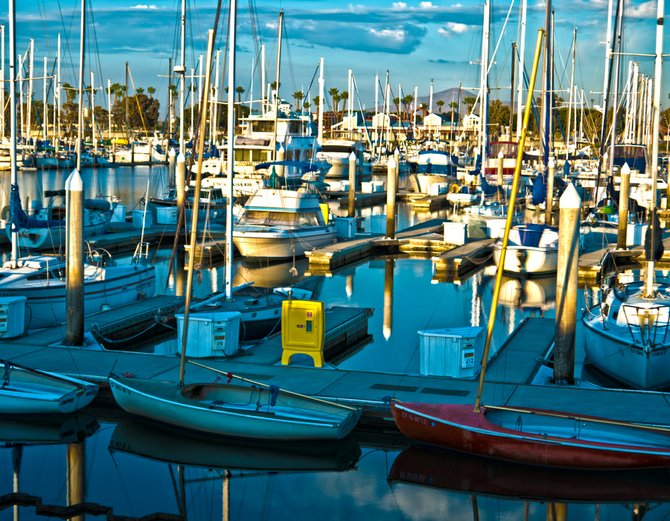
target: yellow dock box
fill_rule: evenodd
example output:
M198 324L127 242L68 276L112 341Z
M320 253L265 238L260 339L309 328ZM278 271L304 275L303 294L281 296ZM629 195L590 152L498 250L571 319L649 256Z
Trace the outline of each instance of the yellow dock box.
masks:
M327 225L330 221L330 212L329 207L327 203L321 203L319 205L325 222Z
M304 354L309 356L313 359L315 367L323 367L324 363L323 349L325 340L325 322L324 303L319 301L305 300L285 300L282 304L281 333L282 345L282 364L287 366L293 354Z

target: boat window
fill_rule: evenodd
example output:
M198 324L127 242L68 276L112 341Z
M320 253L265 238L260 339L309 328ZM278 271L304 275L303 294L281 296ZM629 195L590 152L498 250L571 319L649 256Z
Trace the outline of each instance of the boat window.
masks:
M284 212L260 210L246 210L240 219L240 224L251 225L280 226L321 226L326 225L320 210L296 212Z

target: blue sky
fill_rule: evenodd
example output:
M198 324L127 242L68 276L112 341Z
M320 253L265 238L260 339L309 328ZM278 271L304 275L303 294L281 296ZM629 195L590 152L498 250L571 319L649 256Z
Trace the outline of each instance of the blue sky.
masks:
M255 0L254 31L248 2L238 4L237 84L251 90L251 68L258 42L266 44L267 82L275 79L278 10L284 9L285 25L282 58L281 95L289 100L295 90L310 91L312 98L319 93L315 77L320 57L325 59L326 88L347 89L347 69L352 68L358 90L355 102L370 108L373 104L375 74L383 82L388 70L393 95L412 93L416 85L420 96L428 96L431 79L436 92L458 86L474 90L479 82L483 2L476 0L389 1L385 0L368 0L364 3L342 3L331 0L295 0L283 1ZM134 87L154 86L161 101L165 105L169 56L178 59L180 0L131 1L127 0L88 0L87 71L93 68L97 83L124 82L124 62L129 62ZM570 74L569 60L573 29L578 28L575 82L586 91L587 99L598 99L602 90L607 0L554 0L555 22L556 89L568 89ZM17 0L17 52L24 53L30 38L34 38L36 75L42 76L43 58L55 59L57 34L61 33L63 40L63 80L75 85L78 62L80 0ZM630 0L627 7L624 39L626 52L651 53L654 48L656 3ZM207 30L213 24L216 2L211 0L189 0L188 5L187 52L187 71L191 68L199 55L205 52ZM519 0L511 8L507 29L502 36L490 77L493 97L509 98L511 42L518 41ZM526 62L529 68L538 28L543 25L545 4L529 0L527 25ZM511 3L493 2L491 53L498 42ZM225 35L228 5L224 1L217 47L221 48L222 68L225 55ZM637 58L644 72L651 74L654 65L649 58ZM255 96L259 93L259 80L257 75L253 87ZM0 12L6 25L7 9L6 2ZM38 84L36 96L41 98L42 87Z

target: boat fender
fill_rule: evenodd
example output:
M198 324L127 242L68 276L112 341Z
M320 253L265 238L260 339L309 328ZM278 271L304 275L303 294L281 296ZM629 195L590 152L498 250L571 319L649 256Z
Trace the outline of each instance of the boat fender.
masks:
M276 404L279 392L279 387L275 385L270 385L269 389L270 393L270 406L275 406Z
M456 194L454 193L459 193L460 189L459 185L457 183L453 183L450 188L450 192Z

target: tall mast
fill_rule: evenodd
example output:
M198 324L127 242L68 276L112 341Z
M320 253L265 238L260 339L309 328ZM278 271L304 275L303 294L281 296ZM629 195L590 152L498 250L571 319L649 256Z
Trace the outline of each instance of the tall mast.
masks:
M234 92L236 65L235 61L236 55L236 21L237 13L236 0L230 0L229 27L229 57L228 61L227 126L228 135L227 144L227 155L228 159L226 163L227 169L226 220L226 240L225 291L226 299L230 300L232 296L233 268L233 244L232 240L233 226L233 193L235 125L234 114Z
M31 123L32 101L33 88L34 66L34 39L30 39L29 50L28 86L28 89L26 103L26 139L28 143L31 136Z
M43 60L43 123L43 139L46 141L48 134L47 130L48 126L47 100L47 57L45 56Z
M281 62L282 35L283 33L283 10L280 10L279 14L278 33L278 41L276 65L275 96L273 105L274 109L273 140L273 161L277 159L278 117L279 90L280 84Z
M179 151L181 155L185 154L184 125L185 81L185 35L186 13L186 0L182 0L181 5L180 44L180 63L178 67L175 67L175 71L179 76Z
M488 73L487 75L488 63L489 31L490 27L490 4L489 0L485 0L484 7L483 25L482 48L480 79L480 147L481 163L482 173L486 163L487 135L488 103Z
M649 249L652 257L647 260L645 278L644 297L651 298L654 294L655 246L656 239L655 235L661 232L656 227L657 198L656 187L658 172L659 137L660 119L660 101L662 82L662 62L663 40L664 10L664 0L658 0L657 9L656 41L655 50L654 75L652 130L651 165L651 178L650 225L651 233Z
M16 116L16 49L15 20L15 0L9 0L8 10L9 26L9 84L10 106L10 173L11 191L18 190L17 163L17 142L16 129L17 125ZM18 258L18 240L17 231L12 224L11 231L11 250L10 259L12 267L16 267L16 262ZM14 205L14 198L10 198L10 205Z
M570 86L568 106L567 128L565 141L566 149L566 160L569 156L569 148L572 118L571 117L573 106L573 102L576 102L576 99L573 99L574 73L575 69L576 53L577 27L574 27L573 32L572 58L571 63L571 69Z
M56 131L55 146L56 152L58 155L61 133L61 119L62 99L61 76L61 36L59 32L57 42L57 70L56 87L55 91L57 94L57 101L56 105L57 110L56 119ZM111 106L110 111L111 113Z
M2 86L0 90L0 138L4 140L5 136L5 90L4 86L5 78L5 26L0 24L0 81Z
M526 28L527 4L527 0L522 0L521 5L521 14L519 46L518 80L517 95L517 122L516 127L517 139L520 137L523 115L522 111L523 101L524 73L525 38Z

